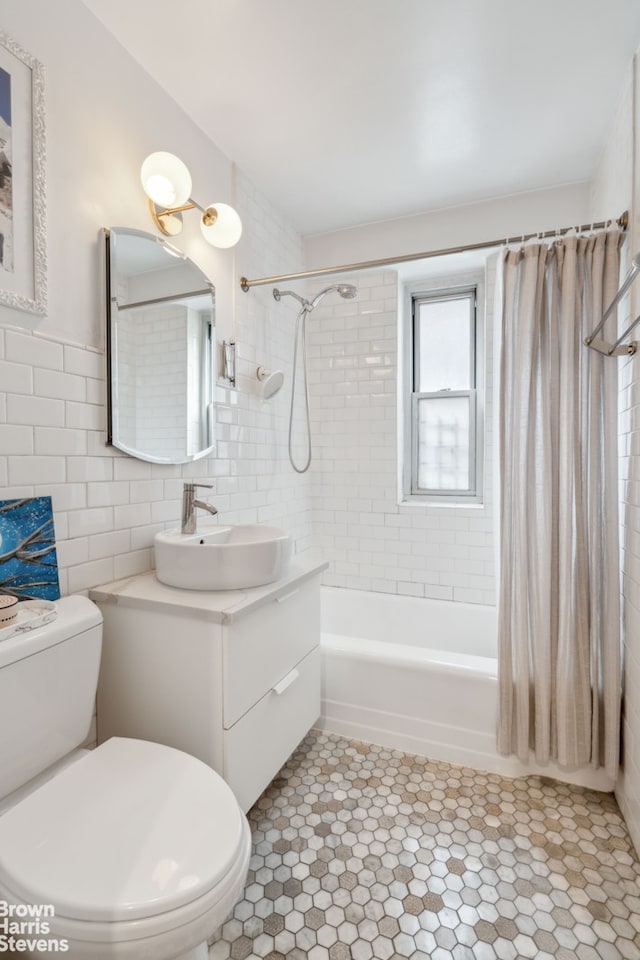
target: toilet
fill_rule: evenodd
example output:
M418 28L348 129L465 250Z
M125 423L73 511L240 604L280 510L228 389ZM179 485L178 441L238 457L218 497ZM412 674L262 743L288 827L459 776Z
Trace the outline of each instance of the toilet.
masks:
M0 939L21 941L15 954L27 957L63 953L71 960L207 960L207 941L227 918L244 889L252 843L247 822L230 788L216 772L185 752L147 741L113 737L94 750L80 750L91 725L102 641L102 618L98 609L88 598L76 596L58 600L56 620L0 641Z

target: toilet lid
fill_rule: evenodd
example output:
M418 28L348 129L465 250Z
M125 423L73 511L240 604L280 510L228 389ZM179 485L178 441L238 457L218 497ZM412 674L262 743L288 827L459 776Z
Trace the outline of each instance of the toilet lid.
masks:
M131 920L163 913L195 900L221 881L241 852L244 817L230 788L215 771L188 754L150 742L114 737L64 770L0 817L0 883L26 903L53 904L57 915L86 920Z

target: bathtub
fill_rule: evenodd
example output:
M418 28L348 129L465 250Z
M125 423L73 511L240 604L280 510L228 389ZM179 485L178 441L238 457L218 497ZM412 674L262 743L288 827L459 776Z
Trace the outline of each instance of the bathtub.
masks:
M612 783L602 772L586 768L569 773L553 765L522 764L517 758L501 756L496 749L498 685L497 672L497 609L492 606L425 599L322 586L322 714L318 726L331 733L485 771L516 777L531 774L548 776L595 789L612 790Z

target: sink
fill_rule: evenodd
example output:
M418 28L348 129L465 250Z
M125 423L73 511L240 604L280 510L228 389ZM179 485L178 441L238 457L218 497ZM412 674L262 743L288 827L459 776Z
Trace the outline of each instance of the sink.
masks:
M154 536L154 548L157 579L170 586L195 590L231 590L253 587L272 582L283 576L288 567L292 551L291 538L280 528L258 524L205 526L198 532L184 535L178 530L162 531Z

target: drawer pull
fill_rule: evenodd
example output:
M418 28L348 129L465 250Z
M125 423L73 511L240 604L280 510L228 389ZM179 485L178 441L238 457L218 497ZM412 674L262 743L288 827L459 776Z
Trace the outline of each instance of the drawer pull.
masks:
M298 588L293 590L276 598L276 603L284 603L295 595L299 592Z
M295 668L277 684L272 688L272 692L279 696L287 690L295 681L299 676L299 671Z

